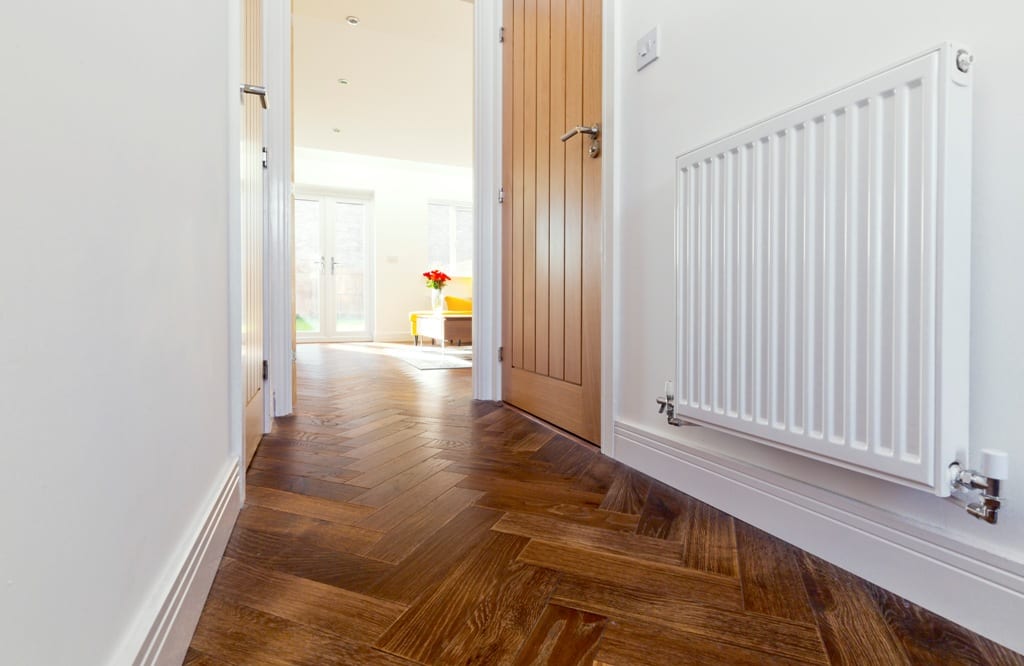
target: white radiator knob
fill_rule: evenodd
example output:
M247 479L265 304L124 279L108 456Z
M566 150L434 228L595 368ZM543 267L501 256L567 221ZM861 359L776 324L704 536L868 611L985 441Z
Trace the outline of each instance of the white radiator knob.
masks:
M1008 478L1008 455L1005 451L987 448L982 450L982 459L980 471L982 475L990 479L1005 480Z

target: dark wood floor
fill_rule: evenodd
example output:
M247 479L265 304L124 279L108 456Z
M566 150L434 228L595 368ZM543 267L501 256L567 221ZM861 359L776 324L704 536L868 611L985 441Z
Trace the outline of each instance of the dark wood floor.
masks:
M186 659L189 664L724 664L1024 664L1019 656L713 508L603 457L593 448L564 438L504 407L471 401L469 370L420 371L397 359L330 346L300 346L297 415L279 420L258 451L248 475L248 496Z

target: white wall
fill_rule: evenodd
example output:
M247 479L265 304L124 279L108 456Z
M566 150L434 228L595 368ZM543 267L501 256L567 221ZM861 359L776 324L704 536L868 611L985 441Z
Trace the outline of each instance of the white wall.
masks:
M0 644L5 664L98 664L107 662L125 641L140 641L190 540L230 462L228 405L227 140L227 3L99 0L87 3L63 3L57 12L47 3L6 3L0 14L0 62L4 62L4 90L0 113L0 304L0 421L3 425L0 496Z
M427 270L427 232L428 204L435 201L473 203L473 177L471 168L449 166L327 151L298 147L295 152L295 185L297 192L306 186L373 195L373 225L375 236L375 317L374 338L378 340L409 340L408 311L430 309L430 297L421 274ZM458 280L445 291L449 295L470 296L466 280Z
M809 483L826 503L860 506L857 510L897 529L920 529L927 540L975 549L992 565L1019 583L1024 573L1024 445L1019 419L1024 407L1024 290L1024 266L1020 260L1024 239L1024 189L1020 185L1019 155L1024 151L1023 93L1019 84L1024 65L1020 34L1024 11L1020 3L1004 0L966 5L950 0L867 0L856 3L774 0L764 2L652 0L641 2L616 2L615 114L617 278L619 320L626 323L617 342L617 420L670 440L681 450L712 452ZM1011 452L1010 480L1003 486L1008 500L996 527L973 520L951 502L700 428L672 429L655 412L653 399L671 373L675 310L672 304L674 172L675 156L946 40L966 43L975 51L975 104L970 448L999 447ZM656 24L661 28L661 59L640 73L634 70L634 42ZM991 618L1005 627L1017 620Z

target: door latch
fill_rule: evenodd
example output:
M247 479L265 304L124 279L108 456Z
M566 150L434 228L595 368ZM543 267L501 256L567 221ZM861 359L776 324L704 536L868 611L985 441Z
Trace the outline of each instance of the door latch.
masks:
M585 134L590 135L591 141L588 153L591 158L596 158L600 153L600 136L601 128L599 122L591 126L578 126L571 129L561 136L561 141L566 142L570 139L578 134Z

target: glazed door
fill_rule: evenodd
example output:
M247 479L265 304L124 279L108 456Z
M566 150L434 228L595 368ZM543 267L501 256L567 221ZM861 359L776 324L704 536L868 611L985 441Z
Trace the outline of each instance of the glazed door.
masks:
M295 271L296 333L298 341L352 341L372 339L373 323L373 265L370 202L362 199L300 191L295 198Z

